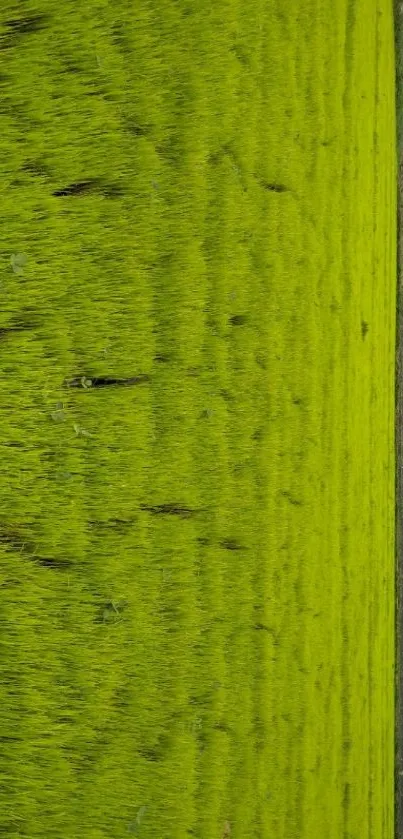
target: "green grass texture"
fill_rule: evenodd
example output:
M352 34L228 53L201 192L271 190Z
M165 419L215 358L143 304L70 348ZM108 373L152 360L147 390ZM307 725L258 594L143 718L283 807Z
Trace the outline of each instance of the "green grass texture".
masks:
M88 0L2 0L0 18L0 835L12 839L190 839L393 839L394 665L394 374L396 275L396 150L393 3L385 0Z

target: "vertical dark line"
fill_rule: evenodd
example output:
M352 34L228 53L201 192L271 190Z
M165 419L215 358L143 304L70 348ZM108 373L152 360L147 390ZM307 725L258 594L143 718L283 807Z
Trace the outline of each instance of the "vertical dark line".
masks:
M402 655L403 624L402 601L403 571L403 507L402 503L403 481L402 466L403 440L403 297L402 276L403 254L403 232L402 228L403 212L402 177L403 153L403 16L400 2L395 1L395 36L397 135L397 185L398 195L397 218L397 278L396 301L396 348L395 371L395 455L396 459L395 514L395 589L396 593L395 606L395 796L394 821L395 839L403 839L403 730L402 707L403 678Z
M342 643L341 660L341 685L342 695L340 699L342 715L341 726L341 769L343 786L341 803L342 837L346 839L350 836L349 826L351 809L351 788L348 779L350 760L351 728L351 692L349 662L350 642L348 612L350 589L349 558L348 554L350 538L348 530L348 498L346 493L341 502L340 541L340 551L342 583L341 622ZM345 319L345 331L349 328L350 305L352 290L351 279L349 271L349 222L350 214L353 210L349 193L349 187L352 177L350 169L351 159L352 118L351 101L354 61L354 39L357 9L356 0L348 0L346 11L344 53L344 90L343 94L344 132L343 199L344 211L342 241L343 280L343 295L342 302ZM341 476L347 470L351 454L349 436L349 417L345 408L343 419L343 439L347 441L347 448L341 451ZM350 387L347 355L344 365L344 390L346 405L350 404Z

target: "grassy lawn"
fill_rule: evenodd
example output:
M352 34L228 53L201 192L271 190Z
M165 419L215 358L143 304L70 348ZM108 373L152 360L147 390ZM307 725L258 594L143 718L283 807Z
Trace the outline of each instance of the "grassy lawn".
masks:
M119 839L131 834L152 839L274 839L391 839L393 835L394 707L394 372L396 259L396 181L393 6L390 0L294 0L115 0L2 2L0 13L0 568L0 834L12 839Z

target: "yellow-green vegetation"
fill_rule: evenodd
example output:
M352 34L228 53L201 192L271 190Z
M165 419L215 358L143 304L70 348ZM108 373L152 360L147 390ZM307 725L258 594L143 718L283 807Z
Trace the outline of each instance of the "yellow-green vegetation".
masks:
M391 839L393 832L394 525L395 153L393 18L390 0L244 0L62 0L2 1L0 13L0 301L0 834L12 839L118 839L131 834L150 839L312 839Z

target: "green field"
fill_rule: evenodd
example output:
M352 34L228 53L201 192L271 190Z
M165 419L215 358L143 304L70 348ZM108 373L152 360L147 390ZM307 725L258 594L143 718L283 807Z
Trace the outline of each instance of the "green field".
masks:
M396 247L395 67L392 0L119 0L17 0L3 0L0 11L0 656L0 836L48 839L188 839L393 839L394 806L394 386Z

